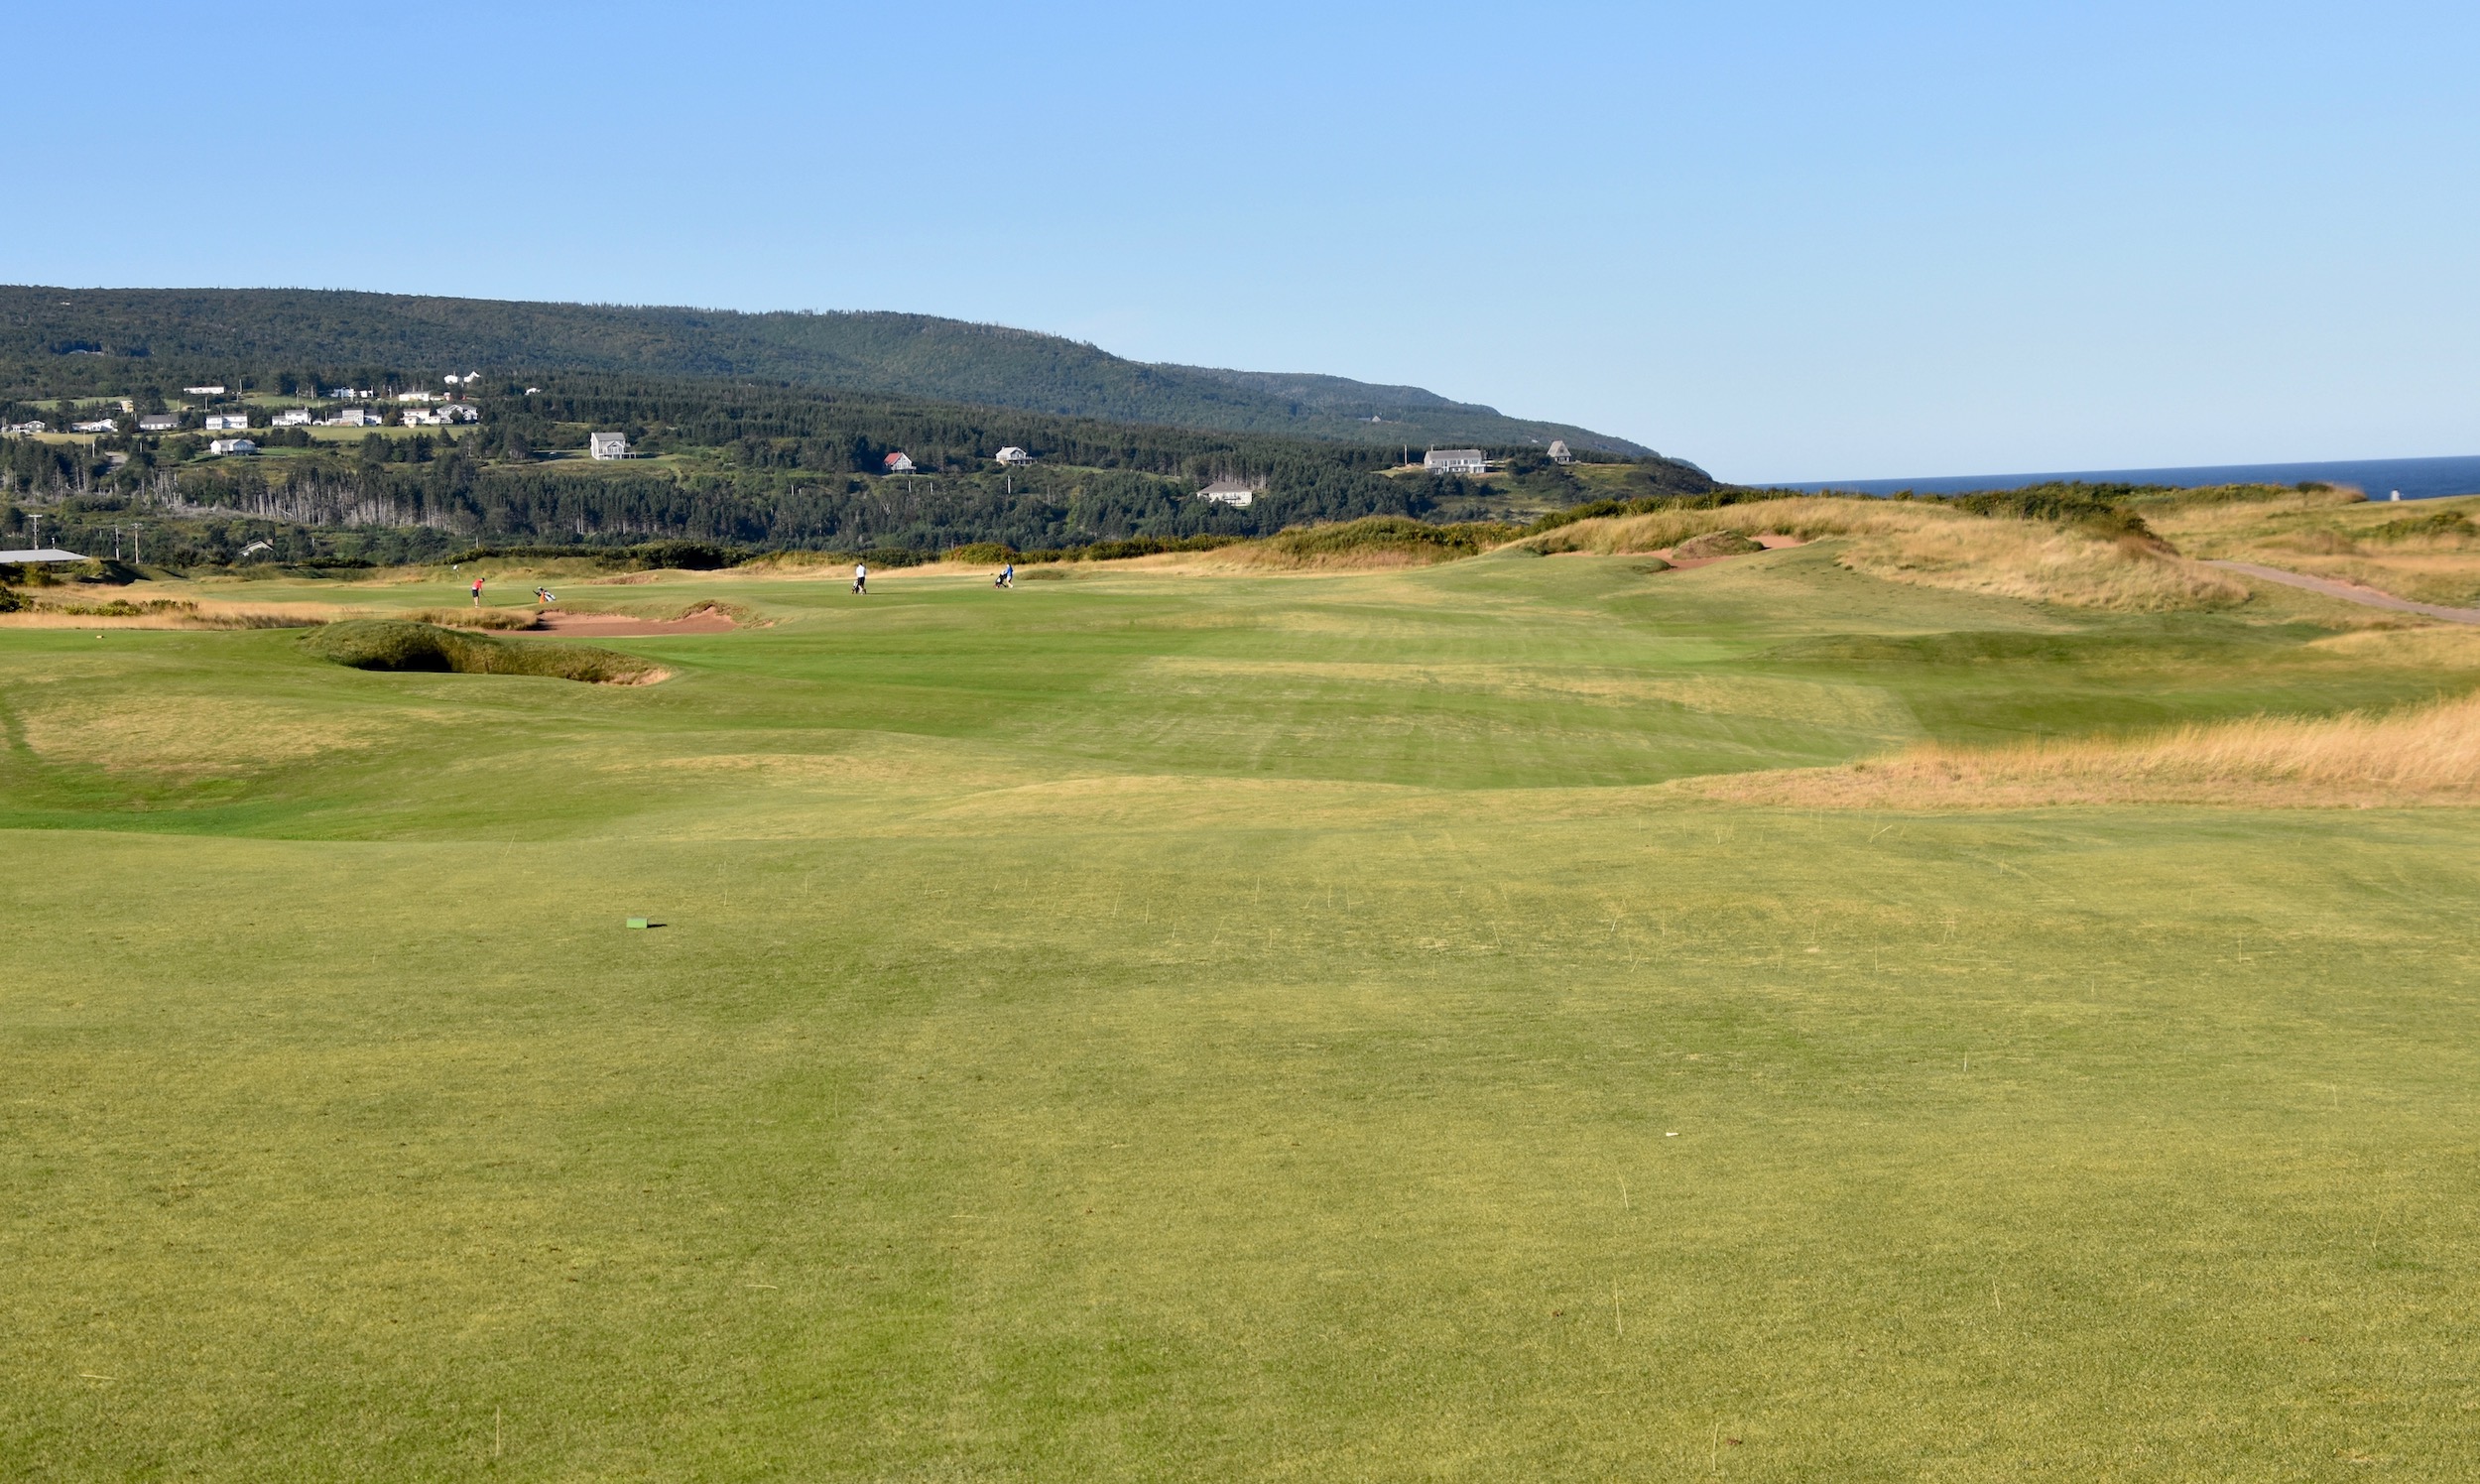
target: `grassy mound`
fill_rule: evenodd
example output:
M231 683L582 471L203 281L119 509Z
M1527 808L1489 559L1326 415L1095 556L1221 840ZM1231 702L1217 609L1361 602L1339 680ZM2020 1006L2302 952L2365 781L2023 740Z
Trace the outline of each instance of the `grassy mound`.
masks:
M538 620L534 611L497 608L449 608L417 610L403 615L406 621L450 628L508 631L520 631L534 628Z
M434 625L391 620L351 620L325 626L302 640L305 648L332 663L358 669L378 671L533 676L598 683L646 684L664 678L666 673L641 659L591 647L514 642L458 632Z
M1243 566L1299 569L1418 566L1477 556L1521 536L1522 528L1496 523L1433 524L1402 517L1377 516L1346 522L1291 529L1261 541L1231 547L1219 555L1222 561Z
M1573 551L1615 555L1674 551L1717 533L1777 533L1804 540L1848 538L1836 560L1845 567L1890 581L2006 596L2091 609L2148 612L2226 606L2246 600L2247 588L2217 570L2183 557L2137 523L2127 528L1975 512L1926 502L1801 497L1707 508L1677 507L1577 521L1538 535L1529 543L1546 552Z
M2192 723L2149 735L2043 738L1996 749L1925 743L1893 757L1830 768L1742 775L1698 781L1693 791L1738 802L1838 808L2007 808L2062 804L2210 804L2268 806L2470 805L2480 800L2480 696L2466 696L2425 706L2305 718L2263 716L2213 723Z
M2153 528L2196 556L2261 562L2312 575L2358 583L2414 600L2454 605L2480 604L2480 528L2473 524L2480 502L2468 496L2422 503L2426 508L2344 499L2332 491L2311 491L2277 500L2242 503L2193 502L2147 507L2146 518Z
M1674 558L1691 560L1748 555L1765 551L1761 543L1736 530L1725 529L1694 538L1679 545L1673 553Z

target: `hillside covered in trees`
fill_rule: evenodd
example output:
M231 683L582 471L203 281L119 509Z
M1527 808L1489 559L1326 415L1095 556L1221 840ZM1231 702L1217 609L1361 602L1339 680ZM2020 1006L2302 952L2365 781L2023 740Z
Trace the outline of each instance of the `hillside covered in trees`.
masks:
M207 457L194 404L172 433L140 433L136 413L195 401L153 380L130 381L117 432L87 443L27 436L0 441L0 524L16 535L40 512L49 532L75 544L143 515L175 544L151 549L159 559L228 561L253 540L275 539L281 558L418 559L480 542L606 546L682 540L745 547L917 554L989 541L1029 551L1136 539L1267 535L1291 526L1380 514L1454 521L1572 505L1597 493L1697 494L1714 488L1702 471L1675 461L1592 453L1593 490L1531 444L1499 445L1503 470L1488 483L1395 469L1399 450L1333 441L1110 422L772 383L569 372L532 390L519 377L462 386L480 421L436 430L399 426L360 431L272 427L280 408L316 402L313 389L385 378L334 366L231 368L226 395L208 404L246 417L263 451L254 456ZM58 385L0 395L0 421L92 419L110 403L64 412ZM624 432L633 456L602 462L580 456L590 431ZM1216 479L1245 483L1254 494L1246 507L1204 501L1198 491ZM1007 446L1030 451L1031 464L1003 467L995 458ZM910 472L887 472L894 453L908 455Z
M170 385L236 381L250 373L324 366L374 382L390 372L427 377L469 370L534 378L572 372L756 380L1137 424L1420 449L1436 443L1543 447L1559 438L1578 448L1636 457L1651 451L1626 439L1571 426L1523 420L1413 387L1379 386L1326 375L1246 372L1135 362L1060 336L915 314L884 312L741 312L676 308L506 302L331 291L67 289L0 286L0 382L18 394L125 391L138 380Z

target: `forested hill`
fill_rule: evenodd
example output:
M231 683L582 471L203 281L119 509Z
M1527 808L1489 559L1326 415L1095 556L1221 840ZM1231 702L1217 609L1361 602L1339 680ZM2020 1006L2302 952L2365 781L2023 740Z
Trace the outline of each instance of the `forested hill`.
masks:
M1128 423L1391 445L1547 445L1551 439L1628 456L1652 451L1628 440L1575 427L1516 419L1416 388L1371 385L1333 376L1245 372L1134 362L1066 337L896 312L749 313L691 309L508 302L306 290L81 290L0 286L0 374L17 384L59 386L64 377L105 375L107 362L144 357L176 380L214 379L226 368L292 365L350 373L370 382L466 370L547 374L565 370L761 379Z

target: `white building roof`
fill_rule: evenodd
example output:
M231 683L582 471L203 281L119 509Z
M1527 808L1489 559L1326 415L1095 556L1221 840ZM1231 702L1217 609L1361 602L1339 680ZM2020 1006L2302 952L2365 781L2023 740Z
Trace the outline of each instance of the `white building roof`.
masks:
M0 563L11 564L67 561L79 561L89 559L81 555L56 548L43 549L25 549L0 551Z

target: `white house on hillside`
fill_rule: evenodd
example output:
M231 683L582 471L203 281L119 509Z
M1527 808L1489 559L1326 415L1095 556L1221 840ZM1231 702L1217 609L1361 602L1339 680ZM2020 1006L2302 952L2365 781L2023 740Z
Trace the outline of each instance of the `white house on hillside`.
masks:
M1245 483L1230 479L1218 479L1197 493L1199 499L1240 508L1247 508L1253 504L1255 490Z
M995 457L997 461L1004 465L1019 465L1030 464L1034 459L1028 450L1013 444L999 450Z
M227 389L221 385L185 386L184 393L192 396L223 396Z
M1433 472L1480 475L1487 472L1487 460L1483 450L1477 448L1437 449L1432 448L1425 454L1424 469Z
M916 465L904 451L895 451L885 456L883 463L884 472L891 475L916 472Z
M138 430L142 433L166 433L178 430L180 423L179 416L171 414L141 415L138 420Z
M218 455L241 455L257 453L257 446L252 439L235 437L210 440L209 447L211 453Z
M1554 463L1562 465L1571 464L1574 460L1573 455L1563 439L1553 439L1549 448L1549 455Z
M76 433L109 433L117 432L117 424L113 419L74 423L71 426L71 431Z
M341 411L328 421L328 426L345 427L377 427L384 421L381 415L373 411L361 408L348 408Z
M589 433L588 451L591 458L601 460L625 458L628 454L628 444L624 433L617 432L595 432Z
M230 413L226 414L209 414L204 421L204 427L210 431L244 431L249 427L247 413Z
M441 406L437 411L446 421L468 423L477 422L479 418L478 408L471 404L461 403L449 403Z
M271 426L280 428L310 426L312 421L311 411L306 408L295 408L278 413L271 421Z

